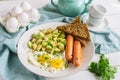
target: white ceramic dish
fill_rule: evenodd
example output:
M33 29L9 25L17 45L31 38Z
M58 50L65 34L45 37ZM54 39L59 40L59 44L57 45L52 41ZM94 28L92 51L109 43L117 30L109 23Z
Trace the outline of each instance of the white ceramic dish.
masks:
M18 47L17 52L18 52L18 56L21 62L27 69L36 74L46 77L58 77L65 76L69 75L74 74L80 71L88 68L89 64L92 59L94 55L94 45L92 41L88 42L86 47L85 47L81 50L83 50L83 64L82 62L81 66L77 67L71 66L66 69L67 70L56 72L57 73L52 73L45 71L41 71L40 68L34 66L29 63L27 59L27 50L28 52L27 42L31 37L32 34L39 31L41 29L46 29L50 27L54 29L58 26L62 25L66 25L66 23L60 22L50 22L52 23L47 23L36 26L33 28L32 28L23 34L18 43Z
M102 21L104 22L102 22L98 25L97 26L93 26L89 24L89 28L90 30L100 32L106 30L109 24L107 19L106 18Z
M89 22L89 14L85 14L83 21L83 22L88 24L89 26L89 30L97 32L101 32L106 30L109 26L109 22L108 22L107 18L104 18L103 23L102 21L99 25L95 26L91 25Z

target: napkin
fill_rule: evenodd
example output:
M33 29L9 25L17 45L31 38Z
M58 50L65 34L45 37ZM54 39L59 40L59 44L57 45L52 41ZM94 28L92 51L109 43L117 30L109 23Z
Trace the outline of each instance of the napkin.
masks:
M108 26L105 31L98 32L90 30L90 33L95 46L95 52L98 53L103 53L101 54L109 53L113 53L119 51L120 51L120 36L110 28Z
M45 78L41 76L39 76L31 72L24 67L20 62L17 55L17 44L19 39L22 35L25 32L36 25L39 25L48 22L67 22L67 23L71 22L74 18L75 17L68 17L61 14L57 9L50 5L48 5L43 8L38 10L40 11L41 17L37 23L32 23L28 26L23 28L20 28L18 32L14 33L9 33L5 30L4 26L0 25L0 73L3 79L6 80L45 80ZM118 51L120 50L119 48L120 44L120 39L118 35L109 28L107 31L109 32L107 34L103 34L107 32L99 33L92 31L90 31L91 36L93 41L94 41L95 47L97 53L108 53Z

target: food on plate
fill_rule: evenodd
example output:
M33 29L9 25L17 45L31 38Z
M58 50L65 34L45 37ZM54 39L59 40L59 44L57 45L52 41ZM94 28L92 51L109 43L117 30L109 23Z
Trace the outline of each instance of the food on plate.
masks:
M21 8L24 10L22 11L27 11L31 9L32 8L30 4L27 2L25 1L21 3Z
M15 17L12 17L8 18L8 19L6 23L6 27L5 27L7 31L13 33L17 31L18 29L18 22L16 18Z
M69 24L72 24L81 23L81 21L80 17L78 17Z
M86 23L82 23L82 20L81 22L80 17L77 17L76 19L69 24L64 26L58 26L57 29L66 33L67 35L66 42L67 40L65 55L67 61L72 61L74 65L75 66L77 67L81 65L83 59L81 58L83 58L82 51L82 45L83 47L87 46L87 41L88 41L92 40L90 38L89 30L88 29L88 25Z
M28 25L29 23L29 17L27 13L25 12L21 13L18 17L19 25L22 27L24 27Z
M11 11L11 15L14 17L16 17L23 12L22 8L19 6L14 7Z
M54 29L50 28L46 30L45 29L41 29L39 32L32 34L31 38L28 42L28 46L30 49L28 52L28 58L29 62L36 66L41 67L41 69L47 71L51 72L55 72L61 70L65 70L66 68L67 62L65 58L65 54L64 52L66 43L65 34L57 29L53 30Z
M87 46L87 42L86 44L87 41L84 39L80 38L76 36L74 38L79 41L80 41L80 42L83 47Z
M68 34L70 34L74 36L75 38L81 42L82 46L86 46L86 42L89 41L90 41L90 33L89 35L88 25L85 23L81 23L80 18L76 18L76 20L75 20L70 24L63 26L58 26L57 28L62 31ZM79 20L79 21L78 22L78 20Z
M41 32L35 33L33 34L31 39L30 40L29 42L28 40L28 47L35 51L45 51L52 54L56 54L64 51L65 45L66 43L65 34L57 29L54 30L50 28L46 30L45 29L41 30L39 31Z
M82 61L83 54L82 53L82 48L80 42L77 40L74 41L73 54L73 62L74 66L78 67L79 66L81 65Z
M71 35L67 35L66 42L66 43L65 56L68 61L72 61L73 57L73 47L74 37Z
M32 34L30 39L27 44L28 48L28 61L32 64L36 66L42 68L40 69L46 71L51 72L55 72L59 71L64 70L68 67L69 67L69 63L73 63L73 66L78 67L80 66L83 61L82 45L83 46L87 46L87 41L90 41L90 36L87 25L86 24L81 22L80 17L77 17L74 21L69 24L65 26L59 26L55 29L50 28L46 29L41 29L37 32Z

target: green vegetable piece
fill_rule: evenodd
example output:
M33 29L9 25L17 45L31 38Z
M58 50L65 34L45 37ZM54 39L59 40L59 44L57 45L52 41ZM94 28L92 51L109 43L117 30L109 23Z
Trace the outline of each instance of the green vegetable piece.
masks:
M110 66L109 61L104 55L103 53L100 57L100 61L99 59L98 63L94 62L91 62L91 63L88 69L89 69L89 71L96 74L96 75L101 77L102 79L103 80L107 80L114 79L115 74L114 76L114 74L117 72L117 68L115 67Z
M27 46L30 48L32 48L32 42L30 41L29 40Z
M33 37L31 40L32 43L35 43L36 41L35 37L34 39Z
M34 43L35 44L32 44L33 51L34 50L36 50L37 46L38 45Z
M59 36L59 38L65 38L65 34L63 33L62 32Z
M52 55L54 53L54 49L52 49L51 52Z
M37 34L35 33L33 33L32 36L32 38L35 38Z
M41 50L44 51L45 51L45 48L43 46Z
M48 40L48 44L52 46L54 45L54 42L50 40L49 42Z
M52 49L52 46L51 45L47 45L46 48L48 50Z
M45 36L43 32L40 31L39 34L42 38L43 37Z
M57 41L57 37L54 37L53 40L56 41Z
M41 51L39 50L43 47L40 45L38 45L36 49L37 51Z
M60 38L58 38L57 41L60 42L65 45L66 43L66 39Z
M50 34L47 36L49 40L52 40L53 39L53 35L51 34Z
M61 51L64 51L64 44L63 44L59 42L58 41L58 46Z
M43 30L39 30L44 34L46 34L46 30L45 29L41 29Z
M54 50L56 52L60 52L61 50L59 48L55 47Z
M36 44L40 44L42 41L42 39L37 39L36 42Z
M45 36L44 39L46 41L48 41L49 40L47 36Z
M43 40L42 45L43 47L47 46L48 43L44 41Z
M54 47L56 47L58 43L56 42L58 41L54 41L53 46Z
M53 35L54 34L58 33L58 29L56 29L53 31Z

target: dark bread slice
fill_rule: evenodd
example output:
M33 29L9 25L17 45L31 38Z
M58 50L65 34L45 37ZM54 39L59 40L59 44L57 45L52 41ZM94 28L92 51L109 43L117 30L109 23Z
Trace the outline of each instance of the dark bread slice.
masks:
M80 41L80 42L83 47L87 46L86 40L84 39L82 39L78 37L73 37L77 40Z
M70 23L71 24L81 23L81 20L79 16L77 18Z
M57 28L62 31L66 33L71 34L74 36L76 36L80 38L87 40L85 41L90 41L90 34L89 33L87 24L75 23L77 24L69 24L65 26L58 26Z

